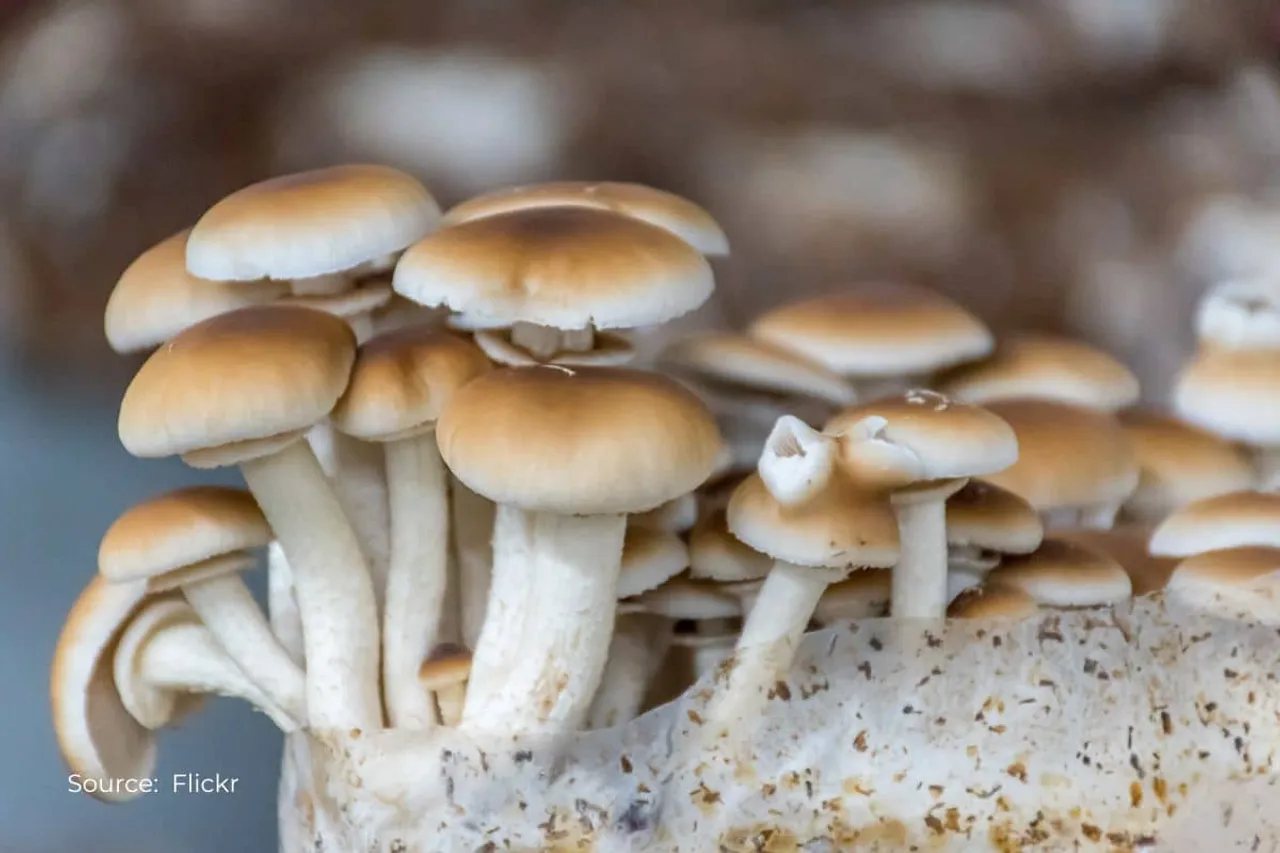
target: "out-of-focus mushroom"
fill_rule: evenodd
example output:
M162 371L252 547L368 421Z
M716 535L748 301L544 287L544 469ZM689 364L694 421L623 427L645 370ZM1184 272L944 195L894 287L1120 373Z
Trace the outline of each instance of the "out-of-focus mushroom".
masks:
M1019 588L1005 585L984 585L963 590L950 604L946 614L947 618L977 620L1019 620L1037 615L1041 609L1036 599Z
M1051 400L1022 399L992 401L985 407L1011 425L1018 441L1018 459L1012 466L984 478L1026 499L1042 516L1048 528L1111 527L1119 508L1136 489L1140 470L1132 441L1112 414Z
M582 207L609 211L643 221L675 234L705 256L723 256L729 254L729 241L720 226L707 210L678 195L642 184L615 182L559 181L506 188L464 201L446 212L444 221L447 226L489 216L521 210L551 207Z
M99 550L99 573L112 583L146 580L152 591L180 589L204 625L229 658L260 691L295 720L306 721L304 673L278 641L240 574L257 563L250 551L266 546L272 539L271 529L251 494L242 490L201 485L165 493L125 511L111 526L103 538Z
M681 534L688 532L697 523L699 512L698 500L696 494L691 492L680 496L653 509L630 517L629 526L645 527L650 529Z
M840 467L862 487L890 490L901 541L901 558L894 569L893 616L909 618L942 618L947 604L947 565L946 500L964 486L967 477L995 475L1016 462L1020 450L1013 430L1001 418L983 408L955 402L932 391L910 391L903 395L846 409L827 423L823 432L839 437Z
M937 371L989 355L995 342L986 326L954 301L932 290L900 283L868 282L829 295L783 305L758 317L748 328L749 336L792 352L852 381L861 398L869 399L906 390Z
M1119 413L1120 422L1133 443L1140 467L1139 485L1121 509L1124 516L1138 522L1156 523L1177 509L1199 499L1255 488L1257 477L1248 455L1236 446L1221 438L1170 415L1139 409Z
M1151 554L1163 557L1187 557L1207 551L1246 546L1280 547L1280 494L1254 491L1238 491L1202 499L1185 505L1168 516L1153 530L1148 546Z
M237 308L274 301L290 292L286 282L218 282L198 278L187 272L185 257L188 230L184 230L159 243L139 256L121 275L107 302L104 324L107 341L117 354L142 352L158 346L191 325Z
M544 367L495 370L459 390L438 421L437 436L442 457L454 475L471 489L497 504L491 597L476 650L463 727L493 731L572 730L582 723L604 668L613 626L627 514L649 510L697 487L709 475L721 445L712 416L700 401L675 383L656 374L621 369Z
M1123 566L1130 577L1134 596L1141 596L1164 589L1170 575L1178 561L1173 558L1152 555L1147 548L1153 531L1151 526L1140 524L1122 524L1106 530L1084 529L1054 531L1055 538L1074 542L1109 555Z
M823 627L835 622L888 616L892 593L892 569L869 569L852 573L846 579L830 585L824 591L814 611L813 621Z
M669 636L670 651L648 694L664 700L679 694L693 682L703 677L731 655L741 631L741 618L744 612L743 584L727 584L692 579L687 573L672 578L662 585L623 603L623 607L669 620L675 629Z
M1180 562L1169 578L1165 592L1171 599L1190 609L1213 613L1223 618L1268 624L1280 623L1280 548L1246 546L1205 551Z
M147 360L126 391L119 416L120 440L131 454L145 458L179 455L190 465L203 469L237 464L290 562L304 630L308 715L314 728L377 729L383 714L378 689L376 607L369 569L352 527L313 452L302 439L311 427L326 418L346 388L357 346L349 326L330 315L299 307L257 306L224 314L186 329Z
M278 302L289 305L296 305L326 312L344 320L351 326L359 342L363 343L373 336L374 314L389 303L393 293L389 281L369 280L352 289L330 294L296 294L282 297Z
M1117 411L1138 401L1140 390L1138 379L1129 368L1109 354L1083 342L1057 336L1022 334L1001 340L991 356L981 361L956 368L939 377L936 386L950 397L968 403L985 404L995 400L1017 398L1049 399L1106 411Z
M419 667L418 676L419 689L427 696L434 696L434 713L438 714L438 721L446 726L457 726L461 720L472 663L472 657L465 647L447 643L437 645Z
M1104 552L1065 539L1047 538L1034 553L1007 558L987 576L986 584L1013 587L1026 593L1043 606L1063 608L1095 607L1115 604L1132 598L1132 585L1128 574L1120 563Z
M448 477L436 441L435 424L452 397L461 388L493 367L474 343L448 332L419 327L390 333L364 344L357 355L347 388L329 416L336 429L362 441L380 444L384 450L391 520L390 555L384 598L382 632L382 681L389 721L393 727L426 727L435 717L418 684L418 668L427 652L446 637L440 636L450 578L450 541Z
M1024 554L1033 552L1043 541L1044 529L1041 520L1029 503L1013 493L983 480L972 479L946 500L946 522L948 553L948 601L952 600L963 589L980 584L987 573L1007 554Z

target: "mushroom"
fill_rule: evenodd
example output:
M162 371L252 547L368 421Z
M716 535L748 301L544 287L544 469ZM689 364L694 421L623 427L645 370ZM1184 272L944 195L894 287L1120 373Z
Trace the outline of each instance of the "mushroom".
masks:
M329 417L339 431L363 441L383 445L391 520L391 544L382 615L382 681L388 717L392 727L429 727L436 717L420 688L417 672L424 657L442 638L439 631L445 614L450 556L448 477L436 443L435 422L457 390L493 367L473 343L451 333L425 328L410 328L376 338L360 348L346 390Z
M472 663L472 657L465 647L446 643L437 645L421 664L418 672L419 688L429 697L434 696L435 712L438 716L439 722L446 726L457 726L461 720Z
M211 486L197 486L164 493L128 510L111 525L99 547L99 573L112 583L146 580L153 592L179 588L224 652L254 685L295 720L306 721L304 674L277 639L239 573L256 565L249 551L266 546L272 539L271 529L252 496L243 490Z
M606 332L595 332L591 349L586 351L557 351L548 357L539 359L515 342L518 333L509 329L478 329L473 334L475 342L490 360L499 365L510 367L528 367L546 363L556 364L568 367L603 367L624 366L635 360L636 349L629 340L620 335Z
M1172 416L1145 410L1130 410L1119 414L1122 426L1132 442L1141 469L1138 485L1121 510L1124 516L1138 522L1156 523L1178 508L1200 499L1254 488L1257 484L1256 472L1247 454L1226 440Z
M1269 547L1243 546L1206 551L1181 561L1170 576L1166 590L1168 597L1182 606L1192 610L1211 613L1221 618L1274 625L1280 622L1280 549Z
M677 497L649 511L631 516L629 520L629 527L634 526L681 534L688 532L697 523L699 510L697 495L691 492Z
M444 218L446 226L498 214L547 207L580 207L609 211L643 221L673 233L705 256L726 256L729 252L728 239L715 219L703 208L678 195L637 183L568 181L558 181L506 188L467 200L448 210Z
M1035 598L1016 587L1004 585L984 585L963 590L948 606L946 618L976 620L1019 620L1037 615L1041 609Z
M828 585L814 610L813 621L820 626L825 627L838 622L886 616L889 610L892 592L892 569L869 569L852 573L847 579Z
M1050 400L1022 399L994 401L984 406L1011 426L1018 440L1018 458L1011 467L984 477L990 482L1011 491L1029 502L1041 515L1047 528L1111 527L1120 508L1134 491L1140 478L1135 446L1113 414Z
M728 584L694 580L684 573L625 603L645 613L656 615L675 623L691 623L693 630L672 632L669 642L673 648L692 652L690 661L692 680L700 679L731 655L740 633L740 621L744 611L740 594ZM667 693L677 693L685 689L691 681L681 683L677 680L667 686Z
M186 271L185 258L188 228L162 241L139 256L124 272L113 289L106 305L104 324L107 341L115 352L124 354L143 352L157 347L189 326L209 318L242 307L274 301L290 292L285 282L226 283L199 279Z
M1031 505L1015 494L983 480L971 479L946 501L946 524L948 551L948 601L953 600L962 589L980 584L989 570L998 564L1003 555L1031 553L1038 548L1044 536L1043 524Z
M520 210L472 220L437 231L406 250L395 270L393 285L398 293L425 306L443 306L471 317L479 326L511 327L511 342L539 362L553 361L563 352L586 352L595 348L595 330L655 325L679 317L704 304L715 287L711 268L703 256L668 231L622 215L589 208L555 207Z
M1169 515L1153 530L1149 543L1150 554L1161 557L1186 557L1207 551L1246 546L1280 547L1280 494L1254 491L1239 491L1214 496L1189 503Z
M227 313L188 328L147 360L126 390L119 417L120 439L130 453L143 459L179 455L191 466L203 469L237 464L289 560L304 631L308 716L315 729L377 729L383 720L378 688L376 608L369 570L353 530L313 452L302 439L312 426L327 417L346 387L356 348L351 328L332 316L300 307L258 306Z
M1123 566L1130 577L1134 597L1165 589L1169 577L1179 561L1173 558L1152 555L1147 548L1153 531L1152 526L1139 524L1123 524L1106 530L1081 529L1077 530L1059 530L1054 533L1055 538L1071 541L1108 554Z
M567 731L581 725L602 674L612 633L627 514L646 511L696 488L711 472L721 444L713 419L702 403L675 383L656 374L622 369L544 367L494 370L459 390L439 418L437 436L441 455L456 478L497 505L491 593L485 623L476 646L463 728L494 731Z
M955 368L938 377L935 387L954 399L973 404L983 404L1002 399L1047 399L1112 412L1130 406L1138 400L1140 393L1139 380L1127 366L1109 354L1083 342L1056 336L1024 333L1001 340L991 355L983 360Z
M946 499L964 486L967 477L993 475L1011 466L1019 457L1019 445L1011 427L996 415L980 407L955 402L935 392L916 390L899 396L847 409L828 422L823 431L839 438L839 464L857 483L892 490L892 500L899 529L902 556L894 570L892 615L904 618L942 618L947 604L947 564Z
M846 288L831 294L787 304L759 316L748 328L747 335L802 356L853 382L860 398L868 400L906 390L934 372L990 354L995 342L989 330L967 310L936 291L909 284L872 281Z
M355 288L331 294L298 294L282 297L277 301L283 304L305 307L326 312L344 320L351 326L359 342L363 343L373 336L374 313L388 304L393 294L389 279L365 281Z
M172 724L182 716L184 698L192 694L212 694L243 699L265 713L285 733L296 731L306 719L284 709L247 676L226 653L189 604L177 598L161 597L147 600L122 631L113 661L114 680L123 704L142 725L153 730ZM231 558L243 563L245 558Z
M986 585L1013 587L1031 596L1040 605L1058 608L1094 607L1112 605L1132 598L1132 585L1128 574L1117 561L1104 552L1065 539L1047 538L1034 553L1007 558L987 576Z

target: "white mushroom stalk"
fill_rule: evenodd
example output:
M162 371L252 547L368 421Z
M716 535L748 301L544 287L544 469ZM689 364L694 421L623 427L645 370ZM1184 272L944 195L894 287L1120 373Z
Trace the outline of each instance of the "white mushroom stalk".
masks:
M484 624L489 595L493 558L492 544L494 529L495 507L493 503L473 492L455 478L450 478L451 522L455 564L454 569L458 583L458 600L461 644L474 649Z
M329 472L335 492L357 538L369 568L376 601L381 609L389 569L390 533L390 513L387 478L382 450L375 444L358 440L324 424L323 428L331 432L333 467Z
M642 613L618 615L603 677L592 703L587 721L587 729L609 728L629 722L639 714L653 679L665 658L671 642L673 627L671 621L661 616Z
M293 574L283 550L276 540L268 545L267 554L268 588L267 592L269 624L275 637L296 664L303 666L305 662L302 624L293 583Z
M935 618L944 611L949 601L945 498L965 484L961 479L938 488L900 492L893 495L892 500L898 520L901 556L892 578L892 614L904 618Z

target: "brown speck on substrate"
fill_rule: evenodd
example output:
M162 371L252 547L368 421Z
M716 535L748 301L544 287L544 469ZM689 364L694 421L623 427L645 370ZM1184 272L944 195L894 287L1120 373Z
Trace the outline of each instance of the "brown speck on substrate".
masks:
M1027 772L1025 766L1020 762L1016 762L1006 767L1006 773L1024 784L1027 780Z
M853 743L855 749L860 752L864 752L867 751L868 747L867 739L868 731L864 729L855 736Z
M633 772L633 766L627 755L620 755L620 767L623 773L630 774Z
M1130 799L1132 807L1136 807L1140 806L1143 800L1143 790L1141 784L1135 781L1130 784Z
M704 721L702 717L694 710L687 710L687 716L690 721L696 725L702 725Z

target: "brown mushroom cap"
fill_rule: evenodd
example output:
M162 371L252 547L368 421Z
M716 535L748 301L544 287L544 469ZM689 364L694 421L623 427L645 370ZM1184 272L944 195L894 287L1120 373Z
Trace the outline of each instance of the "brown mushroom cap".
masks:
M411 327L382 335L366 343L358 352L345 392L330 414L332 423L343 432L366 441L392 441L412 435L434 424L449 401L460 388L492 369L492 364L474 343L454 334L425 327Z
M393 279L395 291L425 306L446 306L489 326L528 322L561 329L638 327L670 321L702 305L712 294L715 280L706 258L670 232L629 217L590 208L555 207L524 210L477 219L437 231L408 249L397 265Z
M338 318L305 308L268 305L231 311L190 327L152 355L138 372L124 395L119 418L120 439L128 451L138 457L161 457L285 436L308 428L326 417L346 388L357 345L350 327Z
M1150 515L1163 515L1169 510L1206 497L1249 489L1255 485L1256 473L1247 454L1234 445L1208 432L1171 416L1143 410L1134 410L1120 413L1121 423L1132 440L1141 470L1139 485L1126 505Z
M290 293L286 282L261 281L252 284L216 282L198 278L187 272L185 258L188 229L168 238L140 255L122 274L110 296L105 310L104 327L108 343L118 353L140 352L158 346L191 325L238 308L273 301Z
M955 302L935 291L901 283L867 282L831 294L781 306L759 317L747 330L750 336L796 353L843 376L860 377L919 375L987 355L994 345L991 333L979 320Z
M980 404L999 399L1022 398L1049 399L1107 411L1114 411L1133 404L1140 395L1139 380L1125 365L1111 355L1083 342L1055 336L1022 334L1000 341L991 356L979 362L958 367L938 379L937 388L958 400Z
M1018 439L1018 459L1010 467L985 477L989 481L1022 497L1039 511L1072 507L1083 507L1121 502L1135 489L1139 475L1138 462L1132 442L1115 417L1110 414L1055 401L1022 399L993 401L986 407L1010 425Z
M1009 554L1030 553L1040 546L1044 535L1043 524L1032 506L1014 493L983 480L971 479L948 499L946 505L947 544L955 546L969 546Z
M459 389L437 423L437 441L446 464L467 487L497 503L559 514L626 513L645 511L694 489L710 475L722 445L713 417L702 402L675 382L654 373L616 368L539 367L495 370Z
M1107 553L1124 567L1130 577L1134 596L1145 595L1165 588L1170 575L1178 563L1176 559L1154 556L1148 552L1148 543L1152 530L1151 526L1139 524L1126 524L1103 530L1090 529L1060 530L1054 531L1054 537L1078 543L1092 549Z
M557 181L503 189L467 200L450 209L444 216L445 225L452 225L492 215L534 208L553 207L584 207L610 211L637 219L672 232L704 255L713 256L728 255L729 242L720 226L706 210L681 196L637 183L569 181Z
M1129 576L1121 564L1104 552L1064 539L1046 538L1039 549L1030 554L1008 557L987 576L988 584L1011 586L1028 594L1041 604L1053 607L1085 607L1112 604L1129 599L1132 595L1132 586Z
M1025 619L1040 613L1040 607L1035 598L1016 587L996 584L984 585L963 590L949 605L946 614L947 618L979 620L990 619Z
M856 395L852 386L843 378L820 365L785 349L741 335L730 333L708 332L677 340L662 353L662 361L670 368L744 390L810 397L837 405L847 405L854 402Z
M1153 532L1149 544L1151 554L1170 557L1185 557L1207 551L1246 546L1280 547L1280 494L1254 491L1239 491L1202 499L1183 506L1167 517Z
M1275 583L1280 585L1280 548L1251 546L1212 550L1195 555L1178 563L1169 580L1169 587L1206 586L1247 590L1256 589L1261 585Z
M1202 346L1194 360L1184 368L1177 381L1173 403L1179 416L1190 423L1227 439L1257 446L1280 445L1280 349L1237 350L1217 349Z
M186 250L186 264L193 274L216 280L296 279L346 271L406 248L435 228L441 215L437 203L417 179L396 169L375 165L346 165L277 177L243 188L218 202L203 215L191 231Z
M440 643L420 665L418 676L420 684L427 690L435 690L459 684L469 680L472 663L472 654L464 647Z

